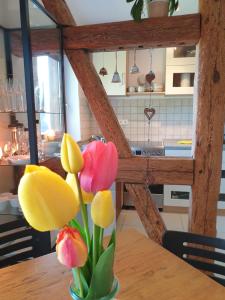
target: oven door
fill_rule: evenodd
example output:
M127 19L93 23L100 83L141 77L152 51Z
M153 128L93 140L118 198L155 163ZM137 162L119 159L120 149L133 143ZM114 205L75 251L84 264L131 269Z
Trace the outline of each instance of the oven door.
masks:
M162 185L150 185L149 188L153 198L153 200L158 208L161 210L163 209L164 191L164 186ZM134 203L124 185L123 205L123 208L126 209L130 209L134 208Z

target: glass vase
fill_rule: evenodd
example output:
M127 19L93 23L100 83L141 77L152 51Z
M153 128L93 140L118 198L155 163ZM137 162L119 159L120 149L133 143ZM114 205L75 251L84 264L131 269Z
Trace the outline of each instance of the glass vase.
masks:
M110 293L106 296L99 298L95 298L91 300L116 300L115 297L117 294L119 290L119 283L117 279L115 278L114 280L112 289ZM78 295L77 294L72 288L72 286L70 286L70 294L73 300L83 300L86 298L82 298Z

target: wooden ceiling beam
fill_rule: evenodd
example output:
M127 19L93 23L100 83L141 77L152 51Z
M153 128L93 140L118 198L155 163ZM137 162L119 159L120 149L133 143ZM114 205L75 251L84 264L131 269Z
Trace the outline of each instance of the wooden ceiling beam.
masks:
M194 163L193 159L189 158L162 157L152 157L148 158L142 157L132 157L134 158L122 159L119 160L119 168L117 177L117 181L121 182L132 183L144 183L148 185L151 184L165 184L188 185L193 185L193 177Z
M31 29L31 41L32 55L34 56L48 54L54 54L58 52L59 52L60 46L60 40L61 38L59 29L55 28L45 28L41 29ZM19 56L19 57L23 56L22 35L21 31L17 30L19 31L11 31L10 33L11 45L11 51L15 56Z
M200 38L200 14L193 14L184 16L166 17L145 19L139 23L132 21L117 22L102 24L67 27L63 29L64 35L64 45L65 49L87 49L90 51L111 50L119 50L131 48L153 48L172 47L189 45L193 45L197 44Z

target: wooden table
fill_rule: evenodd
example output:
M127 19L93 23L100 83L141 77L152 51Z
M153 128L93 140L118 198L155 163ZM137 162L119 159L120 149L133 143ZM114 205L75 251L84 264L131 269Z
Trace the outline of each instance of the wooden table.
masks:
M197 270L187 264L152 241L133 230L129 230L118 234L118 245L115 272L119 280L121 286L120 293L117 298L120 300L191 300L210 300L214 299L219 300L225 299L225 288L221 286ZM55 253L54 253L0 270L0 300L71 300L68 290L69 283L71 276L70 271L66 269L58 263Z

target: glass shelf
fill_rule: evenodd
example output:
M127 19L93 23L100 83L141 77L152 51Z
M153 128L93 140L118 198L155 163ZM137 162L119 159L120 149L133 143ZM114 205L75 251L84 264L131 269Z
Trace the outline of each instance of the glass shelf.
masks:
M34 112L37 114L52 114L61 115L65 113L61 112L51 112L39 111ZM7 114L11 113L20 114L27 114L27 112L15 111L1 111L0 114Z

